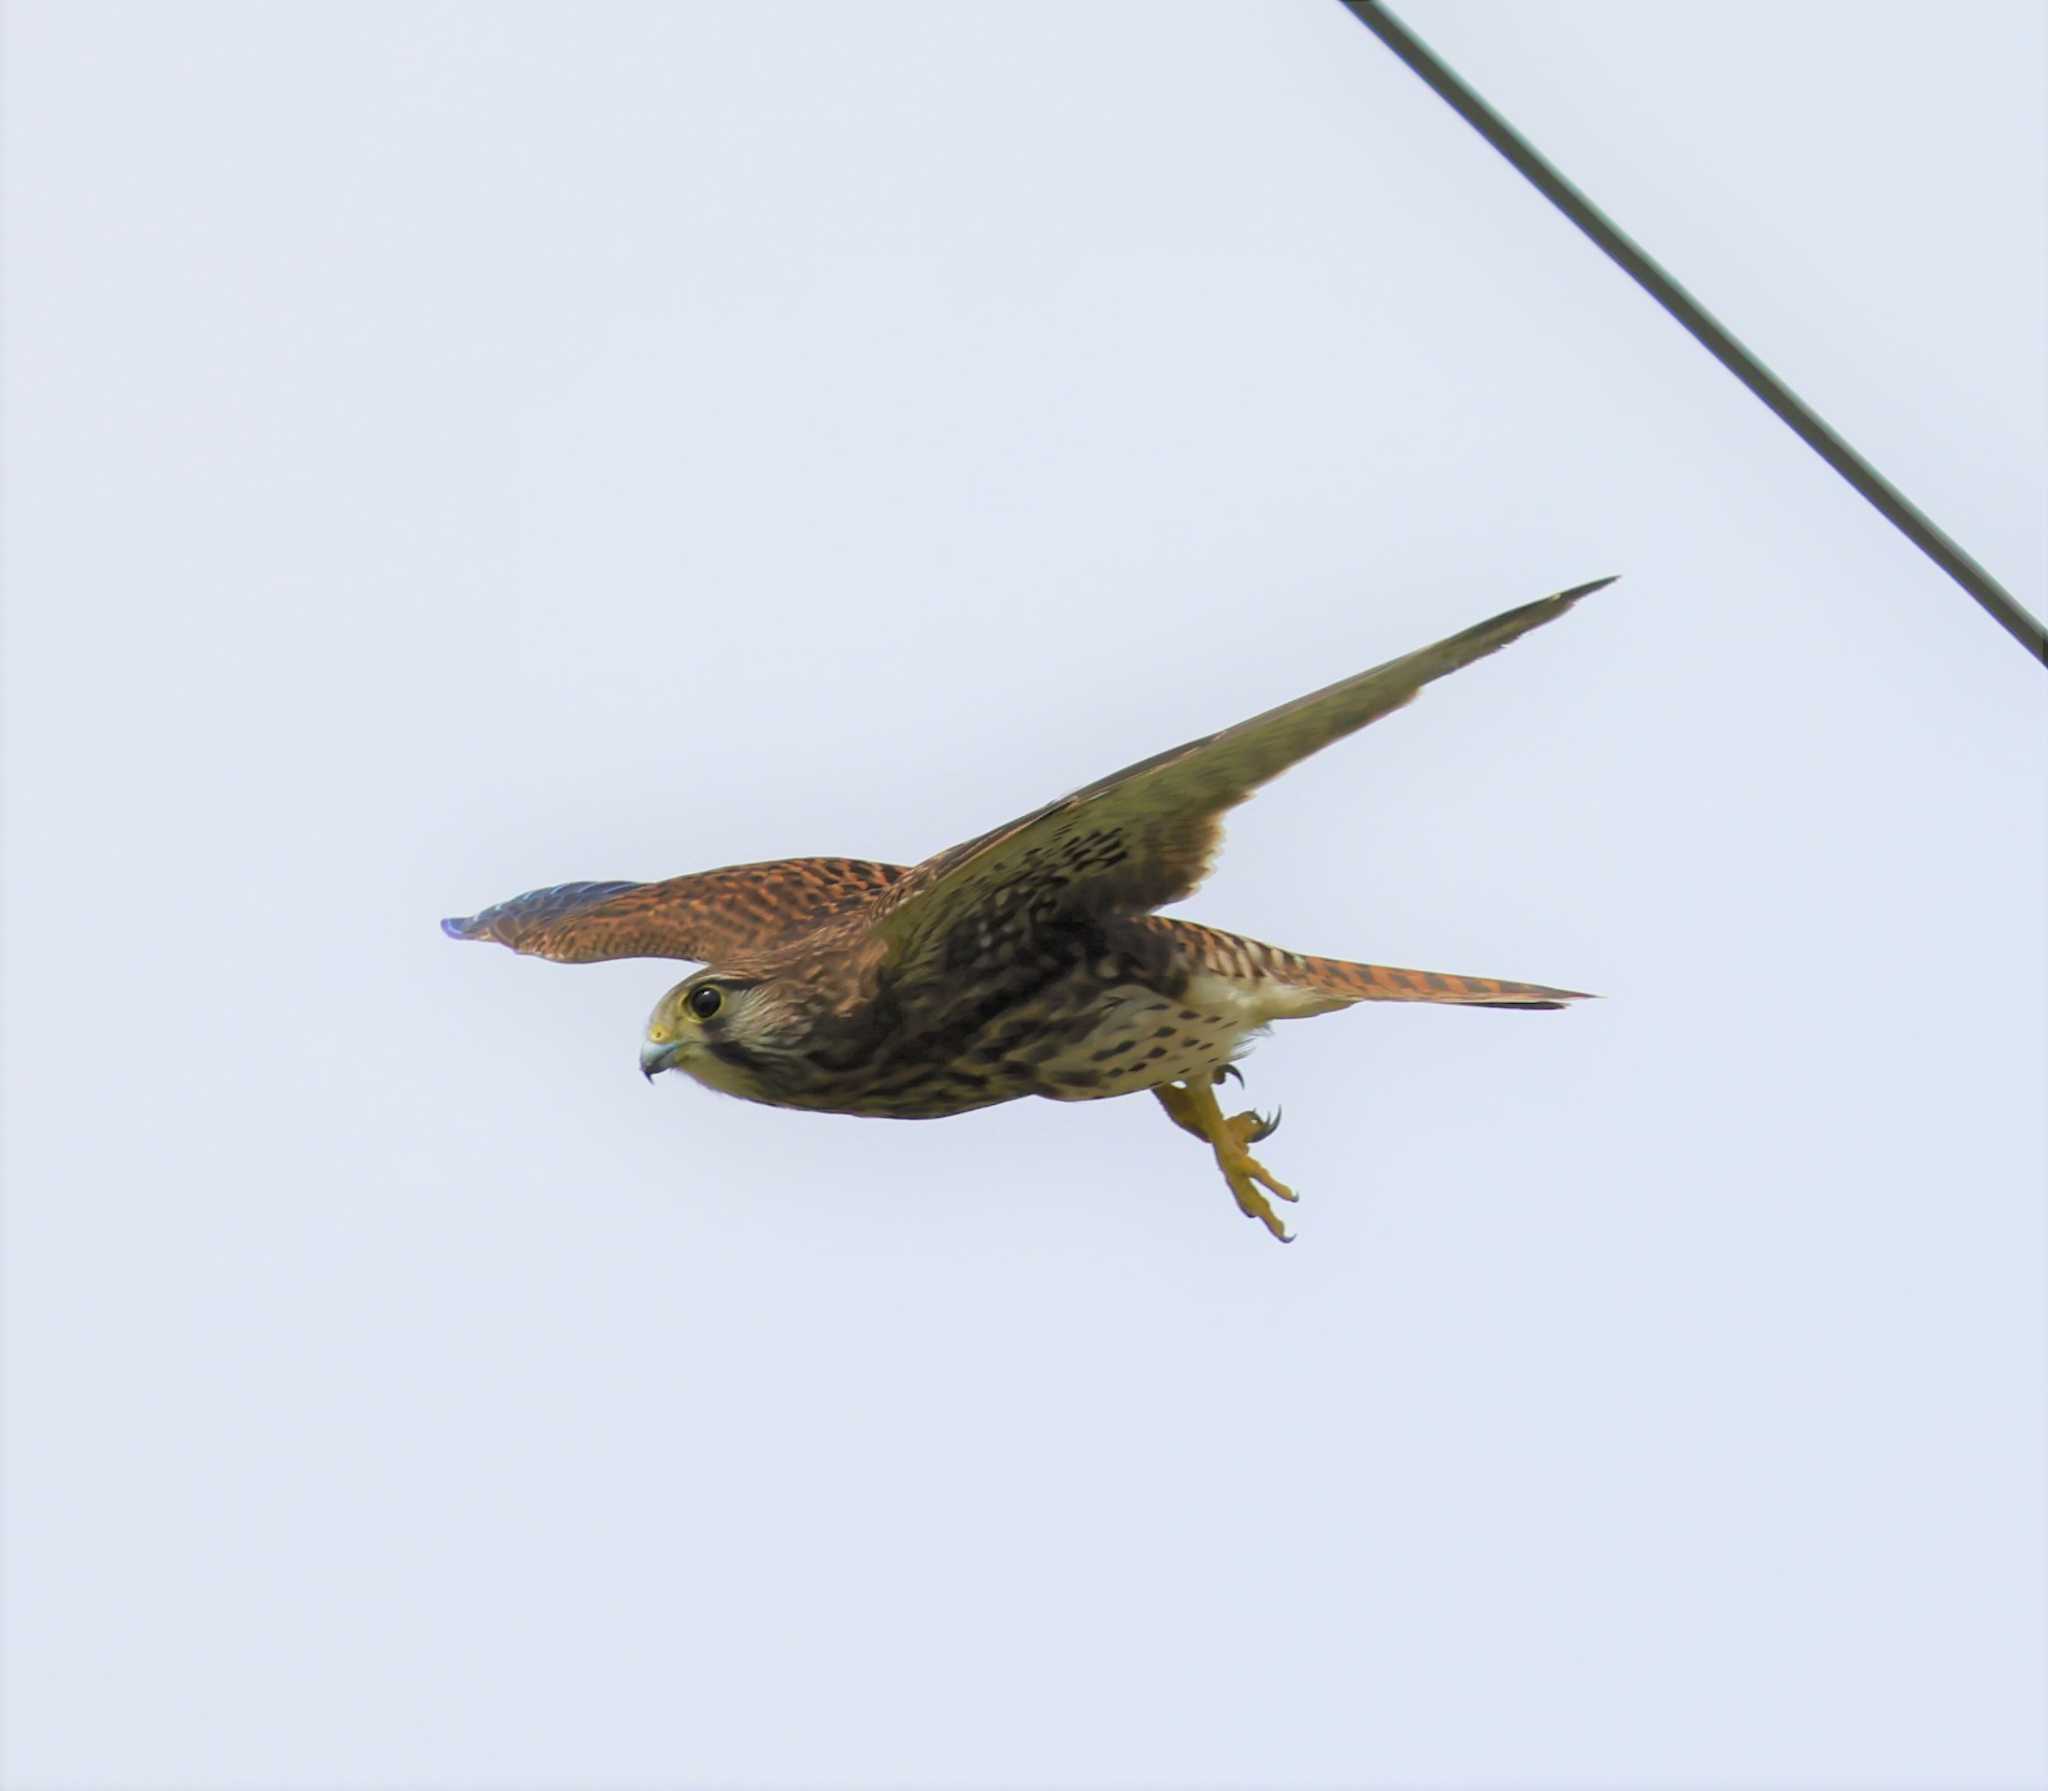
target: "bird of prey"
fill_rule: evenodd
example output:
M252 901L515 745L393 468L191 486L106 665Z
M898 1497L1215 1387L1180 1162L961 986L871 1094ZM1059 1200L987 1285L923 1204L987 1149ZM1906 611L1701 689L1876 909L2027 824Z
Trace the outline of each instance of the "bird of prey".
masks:
M912 867L818 856L735 866L653 882L581 882L540 889L441 925L446 933L569 964L642 956L704 964L655 1004L639 1050L646 1076L677 1070L716 1090L773 1106L902 1119L944 1117L1028 1096L1076 1102L1151 1091L1174 1122L1209 1146L1239 1209L1285 1242L1290 1236L1268 1198L1295 1199L1250 1153L1279 1123L1251 1111L1225 1117L1214 1092L1269 1023L1381 1001L1555 1010L1580 992L1523 983L1409 970L1303 955L1153 911L1191 894L1220 844L1220 816L1292 764L1409 702L1423 687L1563 615L1606 578L1523 606L1217 733L1148 758Z

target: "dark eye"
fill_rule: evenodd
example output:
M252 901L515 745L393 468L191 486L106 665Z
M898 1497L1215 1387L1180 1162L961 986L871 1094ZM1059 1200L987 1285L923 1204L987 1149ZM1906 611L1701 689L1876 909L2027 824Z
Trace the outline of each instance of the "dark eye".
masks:
M700 1020L707 1020L713 1017L721 1010L724 1000L722 991L715 986L706 984L694 989L687 999L687 1005L691 1013Z

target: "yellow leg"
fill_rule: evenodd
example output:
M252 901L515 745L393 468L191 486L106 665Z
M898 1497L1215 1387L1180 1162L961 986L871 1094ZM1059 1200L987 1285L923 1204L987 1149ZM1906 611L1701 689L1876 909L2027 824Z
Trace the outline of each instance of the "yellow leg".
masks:
M1167 1084L1152 1089L1175 1124L1211 1145L1219 1166L1242 1213L1258 1220L1280 1241L1293 1241L1267 1199L1266 1194L1291 1202L1298 1196L1274 1179L1249 1153L1249 1145L1267 1134L1271 1126L1251 1111L1225 1119L1211 1087Z

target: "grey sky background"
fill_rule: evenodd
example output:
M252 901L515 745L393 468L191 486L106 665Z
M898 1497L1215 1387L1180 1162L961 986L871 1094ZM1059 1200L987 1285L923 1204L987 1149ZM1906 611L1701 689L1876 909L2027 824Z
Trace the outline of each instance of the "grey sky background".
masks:
M9 1785L2022 1784L2044 1773L2044 868L2042 674L1330 3L125 6L11 6L6 36L5 1768ZM1266 791L1187 913L1298 949L1601 990L1568 1015L1366 1010L1282 1029L1246 1063L1253 1098L1288 1114L1265 1158L1304 1194L1291 1250L1239 1219L1205 1154L1143 1099L894 1125L757 1110L634 1068L640 1022L681 966L554 967L443 940L435 922L533 886L817 851L913 860L1119 765L1566 584L1616 571L1624 583ZM2043 10L1782 6L1409 0L1410 21L2030 604L2045 589Z

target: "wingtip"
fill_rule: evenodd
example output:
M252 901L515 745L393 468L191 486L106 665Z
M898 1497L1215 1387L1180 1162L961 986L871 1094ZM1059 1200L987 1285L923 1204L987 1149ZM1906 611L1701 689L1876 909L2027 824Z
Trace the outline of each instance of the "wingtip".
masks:
M1604 589L1618 581L1620 575L1609 575L1560 592L1555 601L1567 604Z

